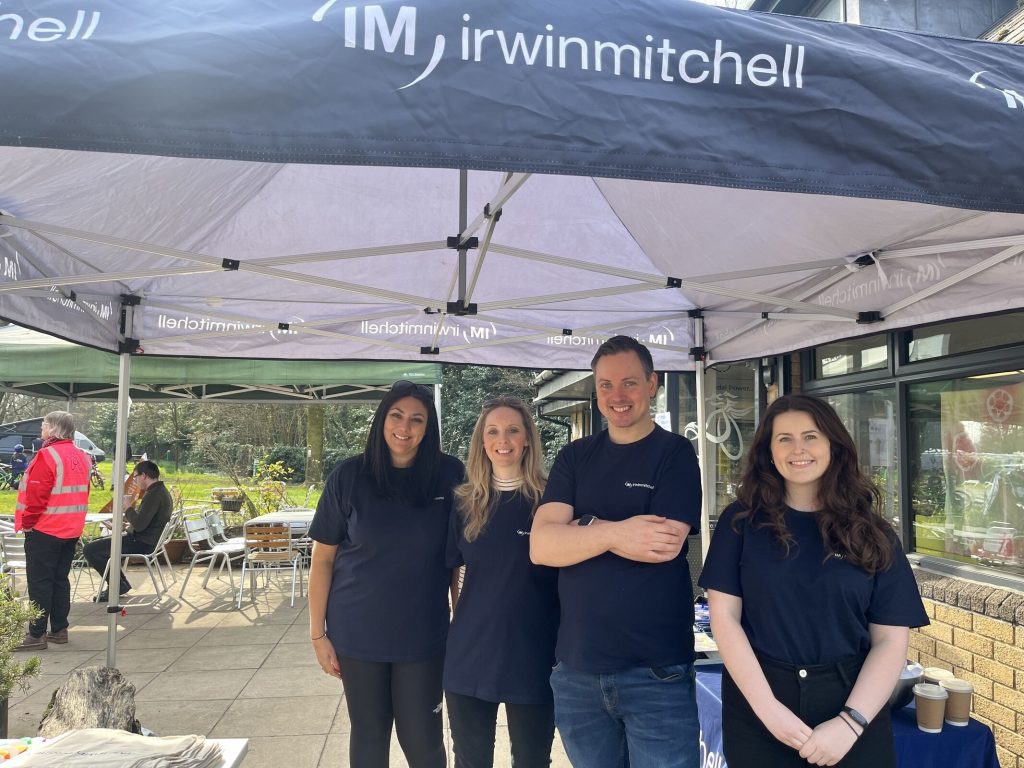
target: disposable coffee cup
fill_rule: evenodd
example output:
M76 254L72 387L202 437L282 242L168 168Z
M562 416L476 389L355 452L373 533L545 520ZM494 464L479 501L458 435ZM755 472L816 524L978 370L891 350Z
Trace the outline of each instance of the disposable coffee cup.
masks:
M973 686L970 682L954 678L941 681L940 685L947 693L948 697L945 710L945 723L963 728L969 724L973 693Z
M916 707L917 722L919 730L928 733L941 733L946 709L946 701L949 694L942 686L928 683L922 683L914 686L914 691Z
M931 684L938 685L944 680L955 679L954 673L939 667L926 667L923 673L924 682Z

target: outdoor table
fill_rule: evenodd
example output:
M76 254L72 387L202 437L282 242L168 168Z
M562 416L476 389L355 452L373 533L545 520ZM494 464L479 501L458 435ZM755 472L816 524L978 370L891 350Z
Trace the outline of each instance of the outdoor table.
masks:
M244 738L234 738L232 739L209 739L215 742L220 746L223 760L222 768L238 768L242 763L248 751L248 739Z
M907 768L999 768L993 731L972 718L967 727L945 726L940 734L926 734L917 728L915 711L912 704L892 712L893 727L898 767ZM722 751L721 694L722 664L705 664L696 667L696 695L699 713L701 765L728 768Z
M222 760L218 768L239 768L248 752L248 738L214 739L207 738L207 741L215 743L220 747ZM31 754L30 750L21 754L4 763L14 768L27 762ZM4 744L17 743L17 739L9 739L2 742ZM61 738L57 736L54 740Z
M85 517L85 523L90 524L96 523L109 526L113 519L113 514L109 513L87 513Z
M255 524L278 523L290 525L294 529L308 529L314 517L315 509L306 507L289 507L270 513L258 516L246 521L245 525Z

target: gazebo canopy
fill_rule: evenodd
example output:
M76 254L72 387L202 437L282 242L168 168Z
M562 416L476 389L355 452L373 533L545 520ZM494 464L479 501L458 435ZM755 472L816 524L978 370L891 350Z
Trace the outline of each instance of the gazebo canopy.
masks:
M133 400L201 400L267 402L364 402L377 401L394 380L405 379L429 385L441 383L441 365L428 363L292 361L229 359L140 357L133 363L130 396ZM112 400L117 398L118 357L111 353L82 346L14 326L0 328L0 390L53 399L82 400Z
M660 369L689 369L696 362L757 357L859 334L1024 306L1024 47L945 38L716 8L682 0L597 0L587 3L499 2L306 6L263 1L151 5L45 0L26 10L5 4L0 22L5 92L0 129L0 316L86 345L155 355L302 360L394 360L585 368L598 343L613 333L632 333L652 346Z

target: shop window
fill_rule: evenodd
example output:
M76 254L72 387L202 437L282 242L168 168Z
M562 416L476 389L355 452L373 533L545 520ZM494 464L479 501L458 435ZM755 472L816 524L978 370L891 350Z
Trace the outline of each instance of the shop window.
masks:
M883 515L899 529L899 487L896 430L896 410L894 390L889 388L854 393L831 395L824 398L835 410L853 438L863 471L870 477L882 493L883 501Z
M1024 343L1024 312L1017 311L993 316L919 327L911 330L907 356L908 362L916 362L941 357L1009 345Z
M822 345L814 349L814 378L821 379L875 370L885 370L888 366L888 351L887 336L883 334L873 336L836 342Z
M909 465L914 551L1024 575L1024 373L1012 372L909 385Z
M826 20L842 22L846 20L846 13L845 8L846 4L845 0L828 0L814 15L815 18Z

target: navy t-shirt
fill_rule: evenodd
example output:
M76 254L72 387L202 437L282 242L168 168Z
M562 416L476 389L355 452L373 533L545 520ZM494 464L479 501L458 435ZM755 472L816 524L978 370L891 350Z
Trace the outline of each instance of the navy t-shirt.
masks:
M893 534L893 560L889 569L872 575L835 554L825 561L825 546L814 514L787 509L784 522L795 539L787 556L769 528L760 527L749 518L741 520L735 532L731 522L742 507L737 501L724 511L716 527L699 583L702 587L737 596L743 599L741 624L755 652L793 664L821 664L868 653L870 643L868 624L919 627L929 623L909 562Z
M532 564L529 555L529 536L533 509L527 499L519 492L501 492L499 502L486 527L472 543L464 539L462 514L453 513L448 565L453 568L466 565L463 587L449 632L444 671L443 685L445 690L489 701L519 704L544 704L552 700L549 678L553 663L558 620L557 569Z
M454 486L463 481L464 467L457 459L443 454L432 499L420 508L400 499L383 499L375 493L366 477L359 470L359 456L345 461L330 474L308 533L313 540L338 547L327 606L327 631L338 654L367 661L394 662L420 661L443 655L449 619L447 595L452 576L445 555ZM399 488L406 483L412 470L395 470Z
M693 661L693 597L685 543L681 554L668 563L639 563L608 552L558 571L561 615L556 652L557 659L573 669L590 673L607 673L640 667L661 667ZM639 514L655 514L690 524L692 532L700 530L701 490L696 454L688 440L656 426L650 435L632 444L613 444L606 431L577 440L561 450L553 466L542 502L561 502L573 506L575 520L589 513L607 521L621 521Z

